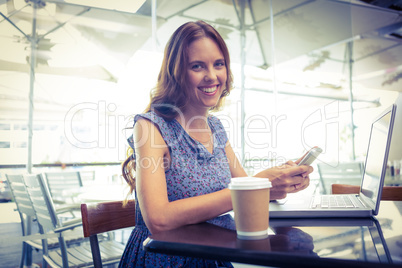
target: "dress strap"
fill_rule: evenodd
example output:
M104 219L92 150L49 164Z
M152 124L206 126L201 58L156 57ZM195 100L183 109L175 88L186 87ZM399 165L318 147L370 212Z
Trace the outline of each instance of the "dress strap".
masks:
M225 148L226 144L228 140L227 134L219 118L215 117L217 116L210 115L209 119L210 125L213 129L214 136L214 140L218 143L214 147Z

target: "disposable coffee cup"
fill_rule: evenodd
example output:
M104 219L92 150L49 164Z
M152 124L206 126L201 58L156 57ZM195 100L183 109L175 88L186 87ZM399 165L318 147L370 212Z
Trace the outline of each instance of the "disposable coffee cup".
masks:
M244 177L240 177L238 178L232 178L228 187L230 190L235 220L237 237L240 239L251 240L268 238L269 217L269 206L271 182L266 178Z

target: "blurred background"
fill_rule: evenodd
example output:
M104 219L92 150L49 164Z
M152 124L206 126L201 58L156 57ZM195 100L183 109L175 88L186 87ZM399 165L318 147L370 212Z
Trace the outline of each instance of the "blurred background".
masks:
M267 167L296 159L312 146L319 145L324 151L317 161L327 163L364 160L371 121L383 110L394 102L400 104L394 131L390 159L391 163L402 160L402 100L402 1L350 0L189 0L81 1L71 0L0 0L0 166L2 174L17 169L30 172L64 168L86 169L101 168L99 174L107 180L120 180L120 163L125 159L127 147L126 138L130 136L133 116L143 111L149 100L149 92L155 85L165 43L176 28L187 21L203 20L216 27L227 43L231 57L235 88L227 99L223 110L217 113L226 127L232 146L250 174Z

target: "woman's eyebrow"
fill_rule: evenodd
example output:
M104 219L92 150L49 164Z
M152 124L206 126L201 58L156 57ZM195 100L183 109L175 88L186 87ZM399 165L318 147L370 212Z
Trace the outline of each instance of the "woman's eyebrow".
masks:
M187 64L191 65L194 64L204 64L204 62L199 60L193 60L195 61L191 61Z
M194 61L189 61L189 64L200 63L206 63L204 61L200 60L192 60ZM223 61L224 63L225 59L223 58L219 58L221 59L217 59L213 62Z
M199 63L197 62L201 63L204 61L199 60L192 60L194 61L190 61L190 63Z

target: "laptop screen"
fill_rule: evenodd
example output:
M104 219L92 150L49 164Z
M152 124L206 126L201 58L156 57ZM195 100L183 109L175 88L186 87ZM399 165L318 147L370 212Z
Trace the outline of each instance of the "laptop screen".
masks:
M386 170L389 148L389 146L391 139L393 124L395 113L395 104L381 114L372 124L370 137L366 159L365 168L363 176L360 194L367 198L364 200L369 202L372 208L374 208L379 200L382 190Z

